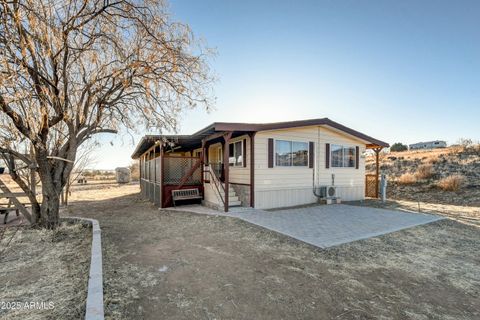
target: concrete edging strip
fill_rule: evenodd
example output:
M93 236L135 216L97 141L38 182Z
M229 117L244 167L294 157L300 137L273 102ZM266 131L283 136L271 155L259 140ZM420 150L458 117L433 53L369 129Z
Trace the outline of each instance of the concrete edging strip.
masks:
M87 299L86 304L85 320L104 320L103 288L103 272L102 257L101 234L100 226L98 220L88 218L74 217L69 217L67 218L78 220L91 222L92 226L91 260L90 265Z

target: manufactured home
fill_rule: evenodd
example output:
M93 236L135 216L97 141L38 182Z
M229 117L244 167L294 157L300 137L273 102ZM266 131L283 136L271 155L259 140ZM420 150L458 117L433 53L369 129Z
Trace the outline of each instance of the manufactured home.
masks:
M175 204L175 196L179 190L184 190L195 198L201 198L203 204L226 211L233 206L241 206L265 209L294 206L315 203L322 199L332 198L346 201L378 196L378 153L388 144L335 122L327 118L296 121L258 124L248 123L232 123L216 122L191 135L147 135L141 139L131 158L140 160L141 190L142 195L161 207L169 207ZM367 149L373 149L377 156L377 169L375 175L365 175L365 154Z
M413 150L430 149L441 148L445 148L448 146L447 145L446 141L436 140L435 141L421 142L409 145L409 150Z

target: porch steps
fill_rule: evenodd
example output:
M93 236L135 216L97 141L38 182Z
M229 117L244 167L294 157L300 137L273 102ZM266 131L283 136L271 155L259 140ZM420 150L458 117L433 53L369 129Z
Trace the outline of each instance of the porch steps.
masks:
M241 202L235 191L231 185L229 185L229 207L232 207L241 206ZM223 187L225 187L224 183L223 185L222 183Z

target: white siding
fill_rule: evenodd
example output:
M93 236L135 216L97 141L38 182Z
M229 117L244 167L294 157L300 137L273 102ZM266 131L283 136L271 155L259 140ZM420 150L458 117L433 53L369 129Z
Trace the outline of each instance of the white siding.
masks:
M323 126L306 127L258 132L255 137L255 208L270 208L291 206L312 203L317 200L312 191L314 178L316 186L331 185L331 175L335 173L335 185L337 186L338 194L343 200L358 200L364 198L365 170L365 159L360 156L359 169L351 168L325 168L325 143L349 146L359 146L361 155L365 150L365 142L353 137ZM306 167L280 167L268 168L268 138L284 140L315 142L315 179L313 169Z
M230 167L229 174L229 181L232 183L246 184L250 184L250 139L248 135L244 135L231 140L232 143L246 139L246 157L244 154L244 161L246 161L246 167Z

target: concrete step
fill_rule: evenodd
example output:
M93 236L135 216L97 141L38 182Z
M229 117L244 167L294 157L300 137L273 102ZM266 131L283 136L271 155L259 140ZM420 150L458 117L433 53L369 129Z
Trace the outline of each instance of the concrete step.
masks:
M241 201L237 200L238 201L229 201L229 207L240 206L241 206Z
M239 201L237 200L239 200L238 196L229 194L229 202Z
M231 194L236 195L236 194L235 190L231 187L229 189L229 194Z

